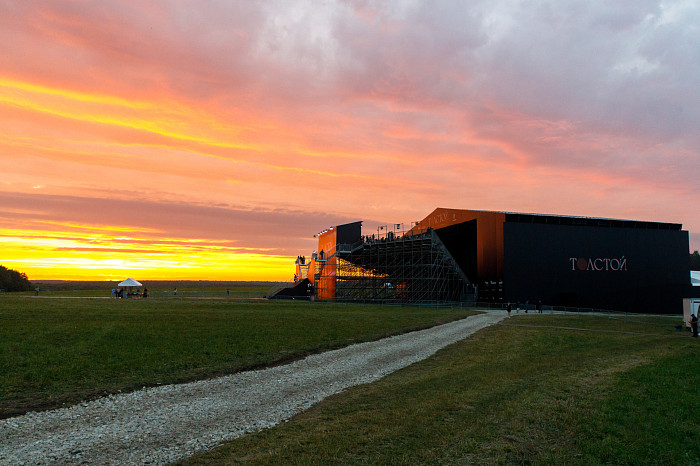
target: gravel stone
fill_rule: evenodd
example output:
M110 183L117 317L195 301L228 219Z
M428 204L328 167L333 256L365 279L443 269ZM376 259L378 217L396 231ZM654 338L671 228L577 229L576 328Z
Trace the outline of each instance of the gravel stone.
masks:
M506 316L500 313L490 312L431 328L313 355L290 364L190 383L146 388L132 393L111 395L100 399L50 411L29 413L0 421L0 464L105 464L166 464L209 449L250 432L262 430L283 422L327 397L353 386L375 381L397 370L428 357L443 347L463 339L480 329L498 322Z

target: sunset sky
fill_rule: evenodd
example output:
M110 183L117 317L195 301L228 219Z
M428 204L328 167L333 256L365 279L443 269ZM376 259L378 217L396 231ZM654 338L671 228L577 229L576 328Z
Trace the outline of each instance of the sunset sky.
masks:
M295 256L315 250L314 234L328 226L364 219L366 227L419 220L438 207L603 217L681 223L690 233L690 250L700 249L700 3L696 1L401 1L61 1L0 0L0 263L37 279L146 279L291 280Z

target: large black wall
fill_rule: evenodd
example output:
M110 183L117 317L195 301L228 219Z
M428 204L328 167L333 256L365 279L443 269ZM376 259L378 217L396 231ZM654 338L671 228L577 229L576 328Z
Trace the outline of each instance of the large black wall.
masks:
M539 298L546 304L561 305L646 313L682 313L682 298L689 288L689 244L687 231L668 229L655 229L541 224L504 222L504 292L507 300L536 302Z
M352 244L360 240L361 236L361 230L362 222L359 221L336 226L336 244Z
M472 283L478 283L477 258L477 229L476 220L473 220L442 228L436 231L440 239L456 261L461 269Z

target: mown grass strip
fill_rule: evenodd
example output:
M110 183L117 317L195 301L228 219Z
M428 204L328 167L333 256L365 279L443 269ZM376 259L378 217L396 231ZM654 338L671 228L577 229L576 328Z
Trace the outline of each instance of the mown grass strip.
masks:
M43 298L24 297L5 294L0 297L0 418L32 410L54 407L120 391L126 391L152 385L188 381L291 360L312 353L442 323L472 314L470 310L348 305L271 301L161 299L131 300Z
M209 453L183 462L187 464L398 464L700 464L700 431L697 427L697 417L700 412L700 343L677 331L667 317L619 318L539 315L514 317L508 321L532 327L494 326L441 351L434 356L369 385L361 386L330 398L281 426L238 439ZM635 335L607 332L622 329L651 335ZM570 327L600 330L585 332L550 327Z

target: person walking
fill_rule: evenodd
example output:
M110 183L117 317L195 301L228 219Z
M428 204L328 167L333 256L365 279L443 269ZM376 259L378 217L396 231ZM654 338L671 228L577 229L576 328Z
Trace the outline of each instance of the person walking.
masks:
M698 318L696 314L691 314L691 321L692 337L697 338L698 336Z
M507 311L508 317L512 316L511 315L512 308L512 304L509 302L508 301L506 309Z

